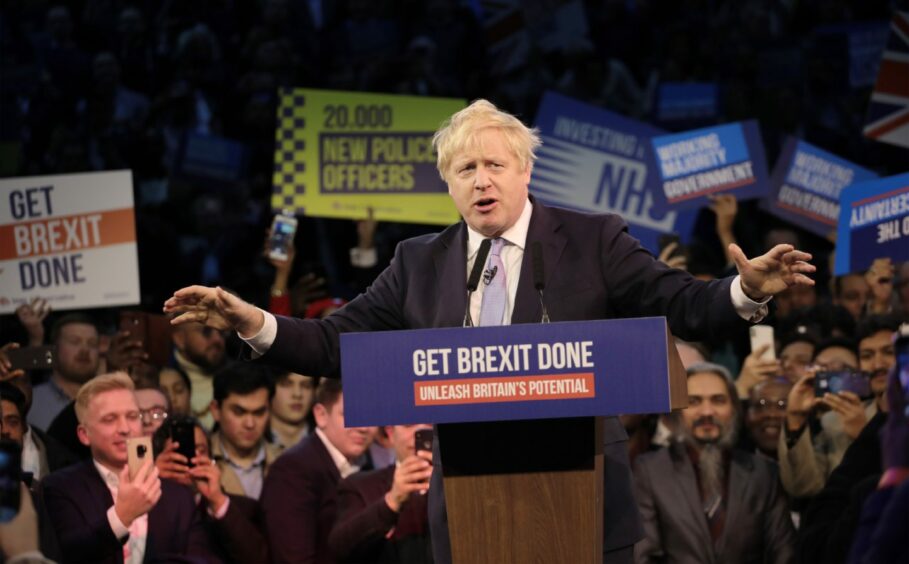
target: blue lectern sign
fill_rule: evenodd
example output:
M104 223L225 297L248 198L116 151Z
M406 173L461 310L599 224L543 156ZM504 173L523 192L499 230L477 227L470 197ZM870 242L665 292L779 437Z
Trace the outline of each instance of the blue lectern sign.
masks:
M644 413L668 412L670 408L668 347L669 339L665 318L649 318L465 328L450 328L345 334L341 335L342 367L345 401L345 421L348 426L418 423L440 423L575 417L637 412Z

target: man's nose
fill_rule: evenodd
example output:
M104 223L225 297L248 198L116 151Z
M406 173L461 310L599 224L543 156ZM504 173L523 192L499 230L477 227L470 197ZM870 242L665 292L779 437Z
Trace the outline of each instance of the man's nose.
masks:
M475 188L486 188L489 184L489 175L487 170L483 166L479 166L476 168L474 180Z

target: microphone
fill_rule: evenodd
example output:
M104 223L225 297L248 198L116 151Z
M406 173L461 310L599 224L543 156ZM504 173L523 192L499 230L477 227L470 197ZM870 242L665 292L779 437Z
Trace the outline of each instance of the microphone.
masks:
M541 243L535 240L532 244L532 259L534 286L538 293L542 312L541 323L549 323L550 319L543 298L543 291L545 287L544 276L544 266Z
M481 243L471 272L467 282L467 302L463 324L464 327L471 327L473 324L470 314L470 299L472 294L477 288L487 260L491 245L491 239L484 239Z

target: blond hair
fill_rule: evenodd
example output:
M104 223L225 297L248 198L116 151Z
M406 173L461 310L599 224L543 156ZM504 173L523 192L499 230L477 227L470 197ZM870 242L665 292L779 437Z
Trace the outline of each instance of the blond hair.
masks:
M535 151L541 144L538 129L529 128L514 116L498 109L495 105L484 99L478 99L462 110L458 111L442 124L433 137L433 146L437 153L437 168L443 180L447 180L446 174L456 153L478 146L477 134L484 129L492 128L497 129L504 135L507 146L519 160L523 170L528 170L536 158Z
M96 376L81 386L77 394L75 401L75 411L79 423L84 424L90 402L99 395L110 391L121 390L125 390L134 391L135 385L129 376L124 372L115 372Z

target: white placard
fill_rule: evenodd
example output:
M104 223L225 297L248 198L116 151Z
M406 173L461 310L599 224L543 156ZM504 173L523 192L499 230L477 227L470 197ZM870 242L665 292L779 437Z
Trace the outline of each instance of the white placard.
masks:
M117 171L64 175L24 177L0 180L0 314L14 312L18 306L36 297L46 299L54 310L62 310L139 304L140 298L131 170Z

